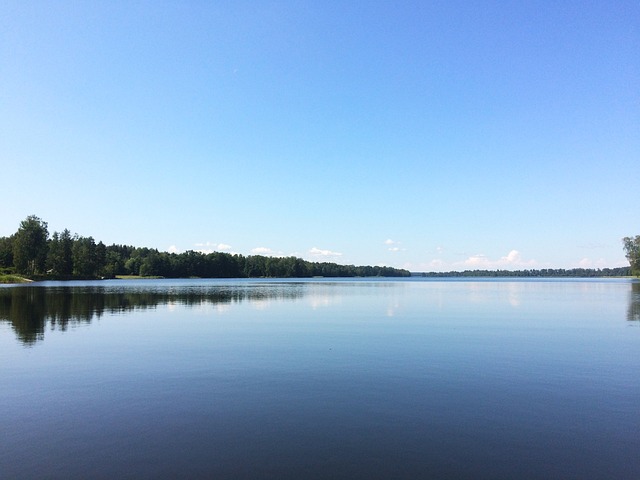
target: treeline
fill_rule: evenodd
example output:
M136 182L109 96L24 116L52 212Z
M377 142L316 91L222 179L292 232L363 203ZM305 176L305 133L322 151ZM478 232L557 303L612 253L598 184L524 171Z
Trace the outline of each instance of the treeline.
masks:
M0 269L7 273L18 273L34 278L68 279L77 278L113 278L118 275L153 276L172 278L198 277L203 278L290 277L360 277L383 276L389 277L410 276L410 271L388 267L343 265L326 262L311 262L295 257L281 257L247 256L217 252L207 254L190 250L179 254L159 251L155 249L113 244L109 246L100 241L96 243L93 237L73 236L68 229L49 236L47 223L35 216L30 216L21 223L17 232L9 237L0 237Z
M507 270L475 270L440 272L426 272L413 274L414 276L429 277L523 277L527 278L540 277L548 278L557 277L579 277L583 278L596 277L614 277L631 276L632 272L631 267L619 267L617 268L589 269L582 268L566 269Z

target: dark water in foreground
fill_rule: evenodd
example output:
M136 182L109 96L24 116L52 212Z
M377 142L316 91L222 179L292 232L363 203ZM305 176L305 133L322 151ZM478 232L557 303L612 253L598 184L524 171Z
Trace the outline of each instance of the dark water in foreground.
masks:
M0 478L282 478L637 479L640 473L640 284L625 280L503 281L408 281L260 281L182 280L58 283L0 288Z

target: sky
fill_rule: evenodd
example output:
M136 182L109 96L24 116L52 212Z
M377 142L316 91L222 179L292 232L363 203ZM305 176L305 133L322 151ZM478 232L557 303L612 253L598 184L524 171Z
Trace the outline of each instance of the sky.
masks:
M620 238L640 234L640 4L636 1L454 1L191 1L4 1L0 13L0 236L12 235L29 214L47 221L50 234L64 229L105 242L180 252L191 250L286 256L355 265L387 265L421 272L475 269L592 268L627 266Z

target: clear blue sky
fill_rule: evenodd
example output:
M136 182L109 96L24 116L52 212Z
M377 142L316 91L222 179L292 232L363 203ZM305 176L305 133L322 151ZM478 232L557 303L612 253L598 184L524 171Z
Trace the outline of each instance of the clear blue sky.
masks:
M373 1L131 2L36 2L4 0L0 13L0 236L13 234L25 217L33 213L48 222L50 232L66 229L103 241L176 251L203 250L300 256L312 260L405 267L414 270L459 270L469 268L553 268L626 266L620 237L640 234L640 8L638 1L419 2Z

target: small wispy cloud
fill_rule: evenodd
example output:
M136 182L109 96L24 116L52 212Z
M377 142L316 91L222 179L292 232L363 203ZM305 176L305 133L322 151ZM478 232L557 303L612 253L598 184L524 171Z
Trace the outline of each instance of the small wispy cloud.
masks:
M474 267L478 267L480 266L485 267L489 266L492 262L483 254L477 254L469 257L461 263L467 266Z
M582 259L577 263L578 268L604 268L610 266L606 260L602 258L597 260L593 260L586 257Z
M253 255L270 256L279 257L284 256L284 253L281 251L276 251L270 248L266 247L258 247L251 249L250 252Z
M316 247L314 247L309 250L309 254L312 256L317 257L338 257L342 256L342 253L336 252L330 250L320 249Z
M524 260L518 250L512 250L506 255L497 260L493 260L482 254L473 255L457 265L473 269L519 268L532 267L536 264L536 260Z
M394 252L405 251L406 249L400 247L401 242L389 238L389 239L385 240L384 243L388 247L387 250L391 252Z
M203 243L197 243L193 246L197 247L195 251L206 254L209 254L215 252L222 252L231 250L233 246L223 243L217 243L208 241Z
M530 268L536 268L537 261L532 259L523 259L519 251L515 250L511 250L508 254L498 259L493 259L483 254L479 254L468 256L465 260L461 261L449 262L441 258L435 258L429 261L416 263L410 262L404 264L403 267L411 271L424 272L432 271L439 272L470 270L495 270L499 269L510 270L514 270Z

